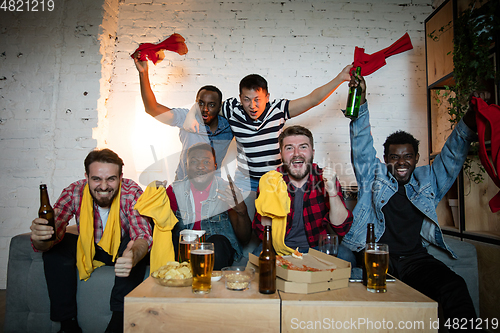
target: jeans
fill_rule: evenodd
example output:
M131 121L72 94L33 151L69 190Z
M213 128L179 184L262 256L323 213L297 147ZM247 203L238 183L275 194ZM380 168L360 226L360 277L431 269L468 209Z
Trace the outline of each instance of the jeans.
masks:
M476 315L473 303L464 280L443 263L427 253L420 253L418 254L402 257L390 257L390 260L388 273L439 303L442 307L445 319L459 318L460 320L467 319L475 319Z
M50 302L50 320L58 322L77 317L77 301L76 299L78 274L76 264L76 249L78 237L77 235L66 233L62 241L48 251L43 253L44 270L47 284ZM147 256L133 267L128 277L115 277L115 283L111 292L110 303L110 310L124 312L124 297L143 281L148 263ZM96 246L96 253L94 259L104 262L108 266L114 266L111 256L103 250ZM123 238L118 251L119 256L123 253L130 239L128 235Z

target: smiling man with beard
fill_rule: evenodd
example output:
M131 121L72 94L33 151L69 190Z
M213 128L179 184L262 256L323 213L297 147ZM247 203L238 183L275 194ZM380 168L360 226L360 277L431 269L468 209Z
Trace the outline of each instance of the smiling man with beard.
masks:
M442 306L445 319L457 318L460 322L473 323L476 316L473 304L464 280L445 265L427 252L426 246L431 243L456 256L445 242L437 218L436 208L453 184L461 169L477 130L474 110L470 109L456 126L448 138L440 153L435 157L432 164L416 167L419 159L418 146L419 142L410 133L398 131L390 135L384 144L384 164L376 156L369 119L368 104L366 100L366 84L362 76L351 78L350 86L361 85L362 93L360 99L361 105L358 118L351 121L350 126L351 150L352 161L359 189L357 203L353 211L354 222L350 230L344 238L343 243L352 250L362 254L366 241L367 223L374 223L375 238L377 242L388 244L390 260L388 273L436 301ZM360 257L360 265L362 265L362 255Z
M171 208L178 220L172 233L174 246L178 246L179 232L185 229L205 231L206 242L213 243L215 251L214 264L214 269L218 270L231 265L242 258L242 245L246 245L249 241L251 236L251 223L243 197L235 186L233 195L228 182L215 175L216 166L214 149L209 145L202 142L189 147L187 154L187 178L176 181L166 189Z
M340 236L346 235L352 223L352 214L346 207L343 197L340 183L333 169L329 167L322 169L313 162L314 154L314 145L312 133L306 128L302 126L291 126L284 129L279 138L280 153L283 165L277 168L287 186L288 195L290 199L290 211L287 217L284 242L287 247L294 249L298 248L300 252L306 252L311 248L318 248L319 235L328 233L329 226ZM257 212L253 222L253 228L261 240L266 219ZM356 263L352 252L343 246L339 246L338 257L345 260ZM260 252L260 245L253 253Z
M103 265L115 266L115 284L111 292L110 309L114 313L105 332L123 332L124 297L143 281L148 261L143 259L150 249L152 241L152 230L149 220L140 215L133 207L143 190L133 181L122 177L123 161L117 154L108 149L91 151L85 159L85 179L76 182L65 188L54 206L55 218L55 230L47 225L47 220L39 218L34 219L31 226L31 238L34 249L43 252L44 268L51 306L50 311L51 320L62 323L60 332L81 332L77 319L76 289L77 285L77 267L80 279L85 280L89 279L94 269ZM78 236L66 231L67 224L75 216L78 232ZM55 232L56 241L47 241Z

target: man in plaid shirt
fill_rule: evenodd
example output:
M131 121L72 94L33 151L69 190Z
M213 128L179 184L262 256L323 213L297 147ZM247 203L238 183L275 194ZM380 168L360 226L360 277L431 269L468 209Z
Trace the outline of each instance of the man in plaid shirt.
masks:
M290 200L290 212L287 217L285 244L289 247L294 249L298 247L300 252L307 252L309 248L318 248L319 235L328 233L328 225L340 236L345 235L349 230L353 220L352 212L347 209L342 195L341 186L332 168L327 167L322 170L317 164L313 163L314 151L312 134L307 128L300 126L289 126L279 136L280 155L284 165L278 167L277 171L283 174L283 179L286 183ZM353 253L341 244L339 248L338 257L351 262L356 262ZM253 227L258 237L262 239L263 230L262 217L256 212L253 223ZM260 245L255 252L259 251Z
M152 241L152 229L149 221L134 210L134 206L143 190L132 180L123 178L122 171L123 161L117 154L108 149L90 151L85 160L85 179L73 183L65 188L54 206L55 218L55 230L47 224L47 220L39 218L33 220L31 228L32 232L31 237L34 250L43 252L44 267L51 306L51 320L61 322L61 332L81 332L77 319L76 289L77 285L77 264L83 260L77 254L77 244L80 236L81 243L86 238L90 243L93 237L95 253L93 259L115 267L115 284L111 292L110 307L114 314L105 332L123 332L123 315L124 297L143 281L148 260L142 260L149 251ZM107 234L111 228L105 229L106 224L118 232L112 235L121 241L118 249L105 245L113 242L100 242L106 229ZM66 231L66 227L74 215L79 236ZM55 231L57 240L47 242ZM120 192L120 197L113 201ZM81 279L83 273L79 271ZM89 277L93 268L88 273Z

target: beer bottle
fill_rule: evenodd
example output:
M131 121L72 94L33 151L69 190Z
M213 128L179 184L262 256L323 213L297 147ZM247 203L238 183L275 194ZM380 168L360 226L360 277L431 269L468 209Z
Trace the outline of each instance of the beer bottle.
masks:
M56 239L55 225L54 218L54 211L50 204L47 188L46 184L41 184L40 187L40 207L38 213L39 218L43 218L47 220L48 222L48 226L52 226L53 230L54 228L54 233L53 233L51 238L44 241L52 241Z
M259 257L259 292L263 294L272 294L276 292L276 255L272 243L271 226L264 226L263 243L263 248L261 253Z
M362 91L361 86L360 87L359 83L357 87L349 87L349 93L346 107L345 116L346 117L353 119L357 118L358 116L360 104L360 99ZM361 74L361 67L357 67L355 72L357 76Z
M375 243L374 225L373 223L369 223L368 222L367 227L366 244L371 243ZM367 273L365 264L363 259L362 272L363 270L363 279L362 281L364 286L368 285L367 284Z

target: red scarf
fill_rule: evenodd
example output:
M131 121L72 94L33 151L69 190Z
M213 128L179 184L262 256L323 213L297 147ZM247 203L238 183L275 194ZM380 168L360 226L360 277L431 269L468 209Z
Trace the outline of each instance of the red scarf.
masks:
M138 60L142 61L151 60L155 65L160 57L158 53L162 50L166 50L175 52L181 55L185 55L188 51L185 40L181 35L175 33L160 43L156 44L148 43L144 43L139 46L130 57L135 58L136 53L140 52Z
M356 67L361 67L361 75L366 76L371 74L386 64L386 58L399 53L409 50L413 48L413 47L409 36L407 32L406 34L390 46L371 55L364 52L364 48L355 47L354 60L353 64L354 66L351 70L351 75L353 71L354 73Z
M498 173L500 169L500 107L493 104L489 105L480 98L472 97L471 103L476 110L476 120L479 139L479 155L481 162L488 174L496 185L500 188L500 179ZM489 201L489 205L492 212L494 213L500 210L500 191ZM491 139L491 155L489 155L485 143L485 142Z

